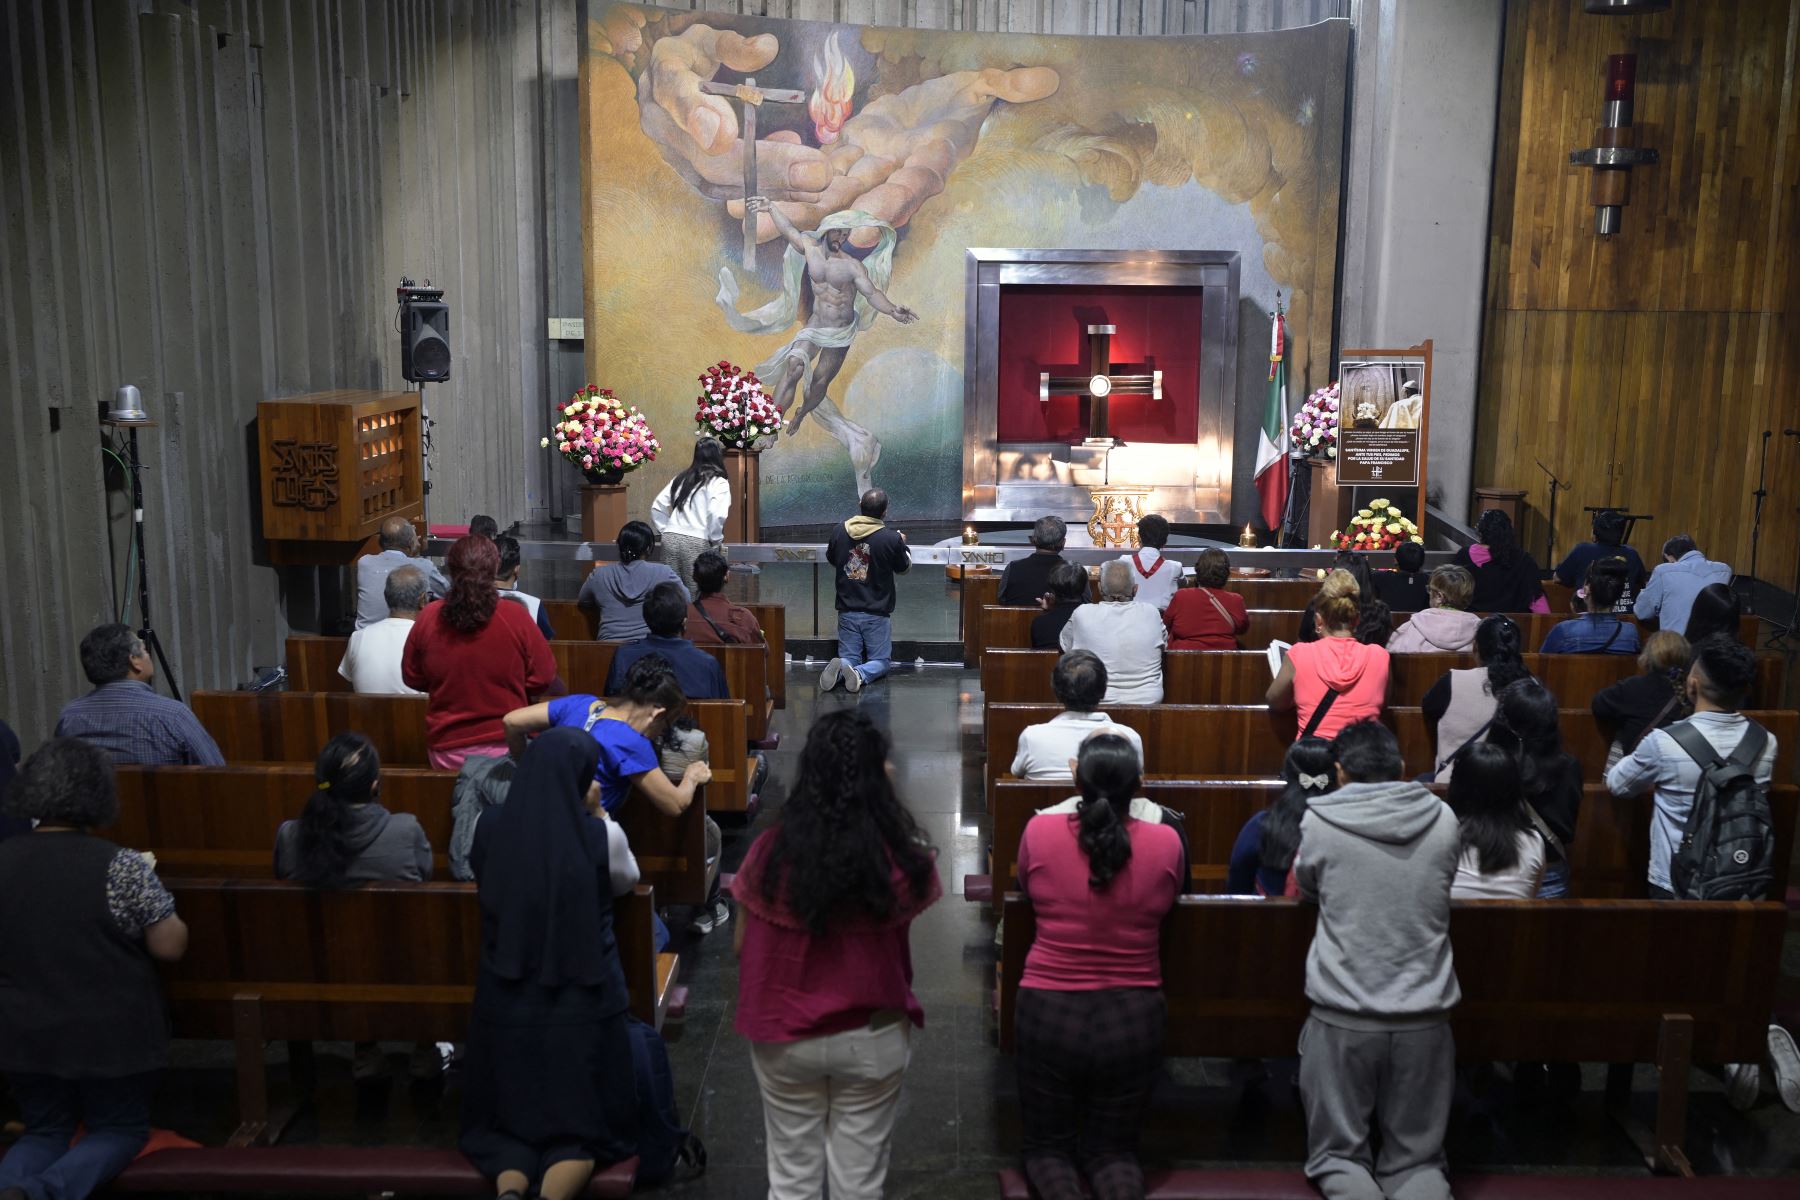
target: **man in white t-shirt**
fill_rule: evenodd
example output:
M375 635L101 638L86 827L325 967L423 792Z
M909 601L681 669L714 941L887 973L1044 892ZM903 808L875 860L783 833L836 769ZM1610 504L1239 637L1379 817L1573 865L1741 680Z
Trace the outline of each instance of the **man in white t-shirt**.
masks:
M1169 521L1157 514L1150 514L1140 519L1138 526L1140 549L1118 560L1131 568L1136 587L1135 602L1153 605L1159 612L1166 609L1178 586L1183 570L1180 563L1162 554L1169 536Z
M1104 703L1150 705L1163 702L1163 653L1168 636L1161 614L1154 606L1133 602L1133 569L1127 562L1112 561L1102 565L1100 577L1100 602L1077 607L1062 630L1060 644L1063 651L1090 650L1105 664L1108 680Z
M413 566L401 566L389 573L384 584L384 598L389 610L388 617L353 631L338 670L358 694L415 695L424 694L404 684L401 672L402 653L419 611L427 600L428 582L423 572Z
M1141 738L1135 730L1114 724L1099 708L1109 682L1105 665L1092 651L1078 650L1061 655L1052 677L1054 693L1066 710L1050 721L1026 727L1021 733L1010 773L1017 778L1039 780L1072 778L1071 762L1078 757L1080 745L1090 735L1099 731L1117 734L1132 744L1142 765L1143 757Z

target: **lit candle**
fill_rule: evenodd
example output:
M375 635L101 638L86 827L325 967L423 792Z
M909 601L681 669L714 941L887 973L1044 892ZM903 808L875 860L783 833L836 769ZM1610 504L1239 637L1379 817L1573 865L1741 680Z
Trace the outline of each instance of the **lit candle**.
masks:
M1239 541L1240 546L1244 548L1257 548L1257 538L1250 523L1247 522Z

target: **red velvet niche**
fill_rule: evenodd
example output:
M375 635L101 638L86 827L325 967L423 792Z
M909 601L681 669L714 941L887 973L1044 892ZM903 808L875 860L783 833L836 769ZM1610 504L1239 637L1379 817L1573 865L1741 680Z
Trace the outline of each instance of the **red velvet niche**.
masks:
M1113 395L1108 413L1112 436L1127 442L1194 444L1197 439L1203 289L1196 287L1147 286L1011 285L1002 287L999 301L997 441L1079 443L1087 436L1089 400L1081 396L1052 396L1047 404L1039 401L1039 373L1084 374L1089 370L1086 327L1091 324L1115 324L1111 353L1114 374L1144 373L1153 368L1164 371L1164 398Z

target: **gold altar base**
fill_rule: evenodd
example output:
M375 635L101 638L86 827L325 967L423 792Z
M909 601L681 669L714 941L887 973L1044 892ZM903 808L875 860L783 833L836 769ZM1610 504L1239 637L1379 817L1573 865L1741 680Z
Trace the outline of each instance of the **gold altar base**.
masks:
M1086 525L1094 546L1137 549L1139 545L1137 524L1144 514L1145 502L1153 488L1126 484L1091 487L1090 492L1094 502L1094 514Z

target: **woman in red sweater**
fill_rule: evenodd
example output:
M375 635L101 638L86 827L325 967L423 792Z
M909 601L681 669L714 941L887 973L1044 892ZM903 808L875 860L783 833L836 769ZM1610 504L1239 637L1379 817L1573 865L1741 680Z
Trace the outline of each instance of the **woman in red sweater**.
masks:
M1144 1182L1136 1156L1137 1139L1163 1053L1166 1011L1161 985L1159 942L1161 923L1181 892L1184 854L1175 828L1131 819L1128 807L1141 782L1137 752L1123 737L1097 732L1082 744L1075 777L1082 798L1074 814L1042 814L1029 821L1016 859L1020 885L1035 909L1036 937L1028 951L1017 1004L1015 1043L1026 1175L1040 1200L1078 1200L1084 1174L1095 1197L1143 1196Z
M530 704L556 681L556 668L548 644L524 604L501 603L496 581L500 554L491 540L471 534L454 543L444 563L452 584L444 600L428 604L417 617L402 652L402 677L407 686L429 693L426 733L429 765L440 770L458 770L470 754L504 757L509 753L502 719L508 711Z
M883 1191L902 1080L910 1055L911 1029L925 1022L913 990L908 926L941 895L934 852L895 793L887 760L888 740L864 713L841 709L816 720L801 752L797 781L775 825L752 844L732 886L742 919L735 930L740 958L736 1030L752 1043L752 1062L763 1098L769 1200L813 1200L829 1175L831 1197L879 1197Z
M1195 564L1196 587L1178 590L1163 613L1169 636L1167 648L1171 650L1230 650L1238 648L1237 637L1248 630L1249 621L1243 596L1223 590L1229 578L1230 564L1225 552L1210 547L1198 555Z

